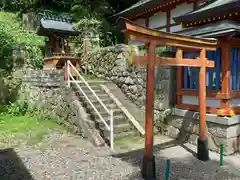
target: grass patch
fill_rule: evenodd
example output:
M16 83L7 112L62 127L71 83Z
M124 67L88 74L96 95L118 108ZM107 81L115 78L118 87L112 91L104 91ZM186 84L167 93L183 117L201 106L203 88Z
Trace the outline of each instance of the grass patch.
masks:
M15 116L4 115L0 116L0 138L1 142L5 142L10 140L14 140L14 142L19 141L24 141L28 143L29 144L35 144L41 142L46 135L48 135L49 131L51 130L55 130L59 131L64 129L63 128L55 122L47 119L46 120L42 119L40 120L37 118L33 116L26 115L22 116Z

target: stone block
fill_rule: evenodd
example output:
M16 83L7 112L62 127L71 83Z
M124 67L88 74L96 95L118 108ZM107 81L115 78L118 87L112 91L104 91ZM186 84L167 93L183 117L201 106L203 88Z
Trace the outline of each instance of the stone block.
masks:
M219 152L220 145L223 144L224 146L224 154L227 155L235 153L240 151L240 124L228 125L229 124L223 125L222 123L216 124L218 123L207 122L208 131L209 145L209 149L216 152ZM172 129L178 129L181 134L181 137L183 137L189 142L196 145L199 132L199 121L193 118L176 116L169 116L166 118L166 122L169 128L168 133L168 135L174 138L176 138L176 136L173 132L176 131ZM172 133L169 133L170 130Z

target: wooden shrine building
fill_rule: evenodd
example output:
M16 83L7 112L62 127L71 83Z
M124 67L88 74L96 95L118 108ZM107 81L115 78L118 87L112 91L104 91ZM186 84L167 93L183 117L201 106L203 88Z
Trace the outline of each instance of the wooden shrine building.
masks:
M73 29L73 26L71 22L71 17L67 15L58 15L50 13L41 13L40 16L37 29L37 34L42 36L46 36L48 39L45 43L45 52L44 65L43 69L53 69L55 68L64 70L67 60L71 60L72 64L76 66L80 59L73 53L71 53L70 48L68 42L69 37L74 36L78 36L79 33Z
M209 140L208 149L219 152L221 142L225 147L224 151L226 155L232 154L240 151L240 120L239 122L240 114L240 0L140 0L139 2L112 17L115 18L123 17L129 20L135 24L136 30L140 27L148 29L152 29L164 32L169 32L178 35L192 36L194 38L211 38L216 39L218 43L216 51L207 50L206 55L207 59L214 61L214 68L210 67L206 68L206 103L206 121L209 128L208 131ZM199 135L199 131L195 124L200 123L199 119L200 115L200 109L199 96L204 87L199 88L199 76L200 68L192 66L185 66L171 69L170 71L176 71L177 76L175 84L177 91L172 94L176 99L172 113L170 117L166 117L167 126L171 126L172 132L167 130L169 135L175 138L182 134L186 135L185 140L197 145L197 135ZM183 57L187 59L195 59L200 57L200 48L193 51L188 51L184 49ZM126 44L142 45L146 44L139 41L126 35ZM141 58L137 61L146 60L146 58ZM169 83L173 83L169 78ZM173 48L172 51L177 51Z
M143 26L167 32L171 32L180 34L206 38L216 38L220 41L219 46L216 52L207 51L207 56L210 60L215 60L215 68L208 68L207 73L207 113L231 116L235 114L240 114L240 41L239 37L240 27L240 22L239 18L240 14L240 1L232 0L148 0L142 0L129 8L115 15L117 17L121 16L131 20L140 25ZM198 74L199 68L189 67L179 67L177 71L178 77L177 81L181 82L178 86L176 108L197 111L198 111ZM195 56L199 53L197 51L193 54L185 53L185 56L191 57ZM133 44L136 42L128 41L128 44Z
M240 25L239 15L240 7L240 1L232 0L226 0L224 1L216 0L194 11L176 18L175 17L176 22L181 22L185 29L176 33L200 37L217 38L219 41L219 45L217 51L213 52L209 51L207 53L207 57L215 61L215 69L209 68L207 73L207 112L209 113L222 115L226 110L232 109L232 112L227 112L230 116L234 114L240 114L240 71L240 33L239 35ZM179 99L176 107L193 110L197 110L198 105L196 102L197 93L196 78L198 70L197 68L183 68L178 70L183 74L181 78L182 82L181 89L178 93Z

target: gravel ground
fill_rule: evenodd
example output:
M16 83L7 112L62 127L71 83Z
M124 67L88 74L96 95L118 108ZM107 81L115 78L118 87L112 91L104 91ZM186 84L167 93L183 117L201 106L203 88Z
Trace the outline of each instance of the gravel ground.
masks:
M66 133L61 134L57 133L52 133L52 135L39 145L35 147L30 147L23 144L11 150L11 143L5 144L5 151L0 151L0 177L1 180L82 180L142 180L140 173L140 161L142 157L142 150L129 153L120 153L111 154L108 148L103 147L99 148L94 147L87 141L76 136ZM158 179L163 179L165 158L171 158L171 180L189 179L196 180L236 180L240 179L235 170L230 165L227 169L220 169L217 162L213 160L207 163L203 163L195 159L193 155L181 147L175 146L163 150L155 149L156 161L157 165ZM231 174L228 170L231 169Z

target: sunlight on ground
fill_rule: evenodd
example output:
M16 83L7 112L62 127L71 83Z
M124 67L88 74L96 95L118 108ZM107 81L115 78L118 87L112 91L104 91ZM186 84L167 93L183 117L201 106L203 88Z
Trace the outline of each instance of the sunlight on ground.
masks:
M39 120L35 117L26 115L24 116L10 116L6 115L4 116L0 116L0 141L2 142L6 142L12 140L16 141L20 140L23 141L27 141L27 143L34 144L39 142L48 134L50 130L62 130L62 127L55 122L50 120L43 120L45 119Z

